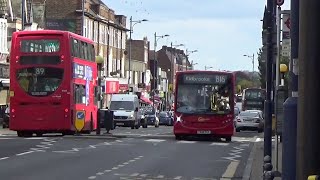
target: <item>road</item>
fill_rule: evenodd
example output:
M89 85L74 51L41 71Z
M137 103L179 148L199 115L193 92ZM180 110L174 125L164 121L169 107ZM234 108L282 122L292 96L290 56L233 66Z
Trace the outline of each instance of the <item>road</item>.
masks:
M193 139L182 141L177 141L172 137L168 136L161 138L163 134L168 135L172 131L172 127L161 126L160 128L150 127L146 129L131 130L130 128L118 128L111 132L115 134L134 134L122 138L118 138L107 136L103 138L68 137L56 136L29 138L18 138L13 135L4 136L0 136L0 175L1 179L11 180L57 180L67 180L74 179L85 180L90 179L117 180L121 179L126 180L137 179L146 180L148 179L165 180L210 180L219 179L223 180L232 179L242 179L243 172L250 152L255 141L257 133L243 132L236 134L231 143L216 141ZM147 134L158 134L160 138L150 138ZM138 138L134 136L136 134L144 134L146 136Z

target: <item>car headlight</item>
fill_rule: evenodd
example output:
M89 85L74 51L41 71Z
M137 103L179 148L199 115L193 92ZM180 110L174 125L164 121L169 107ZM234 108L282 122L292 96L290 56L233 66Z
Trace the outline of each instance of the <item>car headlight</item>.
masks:
M130 115L131 118L135 117L133 116L135 115Z

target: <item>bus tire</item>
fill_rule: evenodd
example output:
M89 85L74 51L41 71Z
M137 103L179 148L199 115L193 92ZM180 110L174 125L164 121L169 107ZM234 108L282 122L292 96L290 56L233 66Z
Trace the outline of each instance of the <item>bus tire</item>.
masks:
M181 135L175 135L175 139L178 140L182 140L183 138L183 136Z
M230 135L229 137L224 138L226 139L226 142L231 142L232 138Z
M20 137L24 137L24 132L22 131L17 131L17 136Z

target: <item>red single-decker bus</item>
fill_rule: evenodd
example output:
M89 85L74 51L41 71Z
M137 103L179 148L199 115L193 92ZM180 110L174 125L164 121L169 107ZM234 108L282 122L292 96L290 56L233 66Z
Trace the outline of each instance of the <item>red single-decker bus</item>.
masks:
M234 132L234 98L235 78L234 73L230 72L202 71L184 71L180 72L177 72L176 79L176 83L174 107L174 132L176 139L180 140L189 135L195 136L210 136L227 139L225 140L230 142Z
M70 32L51 30L39 30L37 31L22 31L13 33L10 61L10 121L9 126L11 130L17 131L18 136L23 137L32 136L34 133L40 136L45 133L54 133L73 134L77 131L82 132L90 132L96 129L97 123L97 103L96 90L97 66L95 59L94 42L91 40Z

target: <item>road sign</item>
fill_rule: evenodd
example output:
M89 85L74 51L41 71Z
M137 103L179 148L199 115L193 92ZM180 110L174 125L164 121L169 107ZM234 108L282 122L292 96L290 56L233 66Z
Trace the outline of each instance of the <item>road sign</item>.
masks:
M78 111L76 112L75 127L78 132L79 132L84 128L85 124L85 111Z
M290 30L291 25L290 14L283 14L283 32L289 32Z
M276 0L276 2L278 6L282 6L284 4L284 0Z

